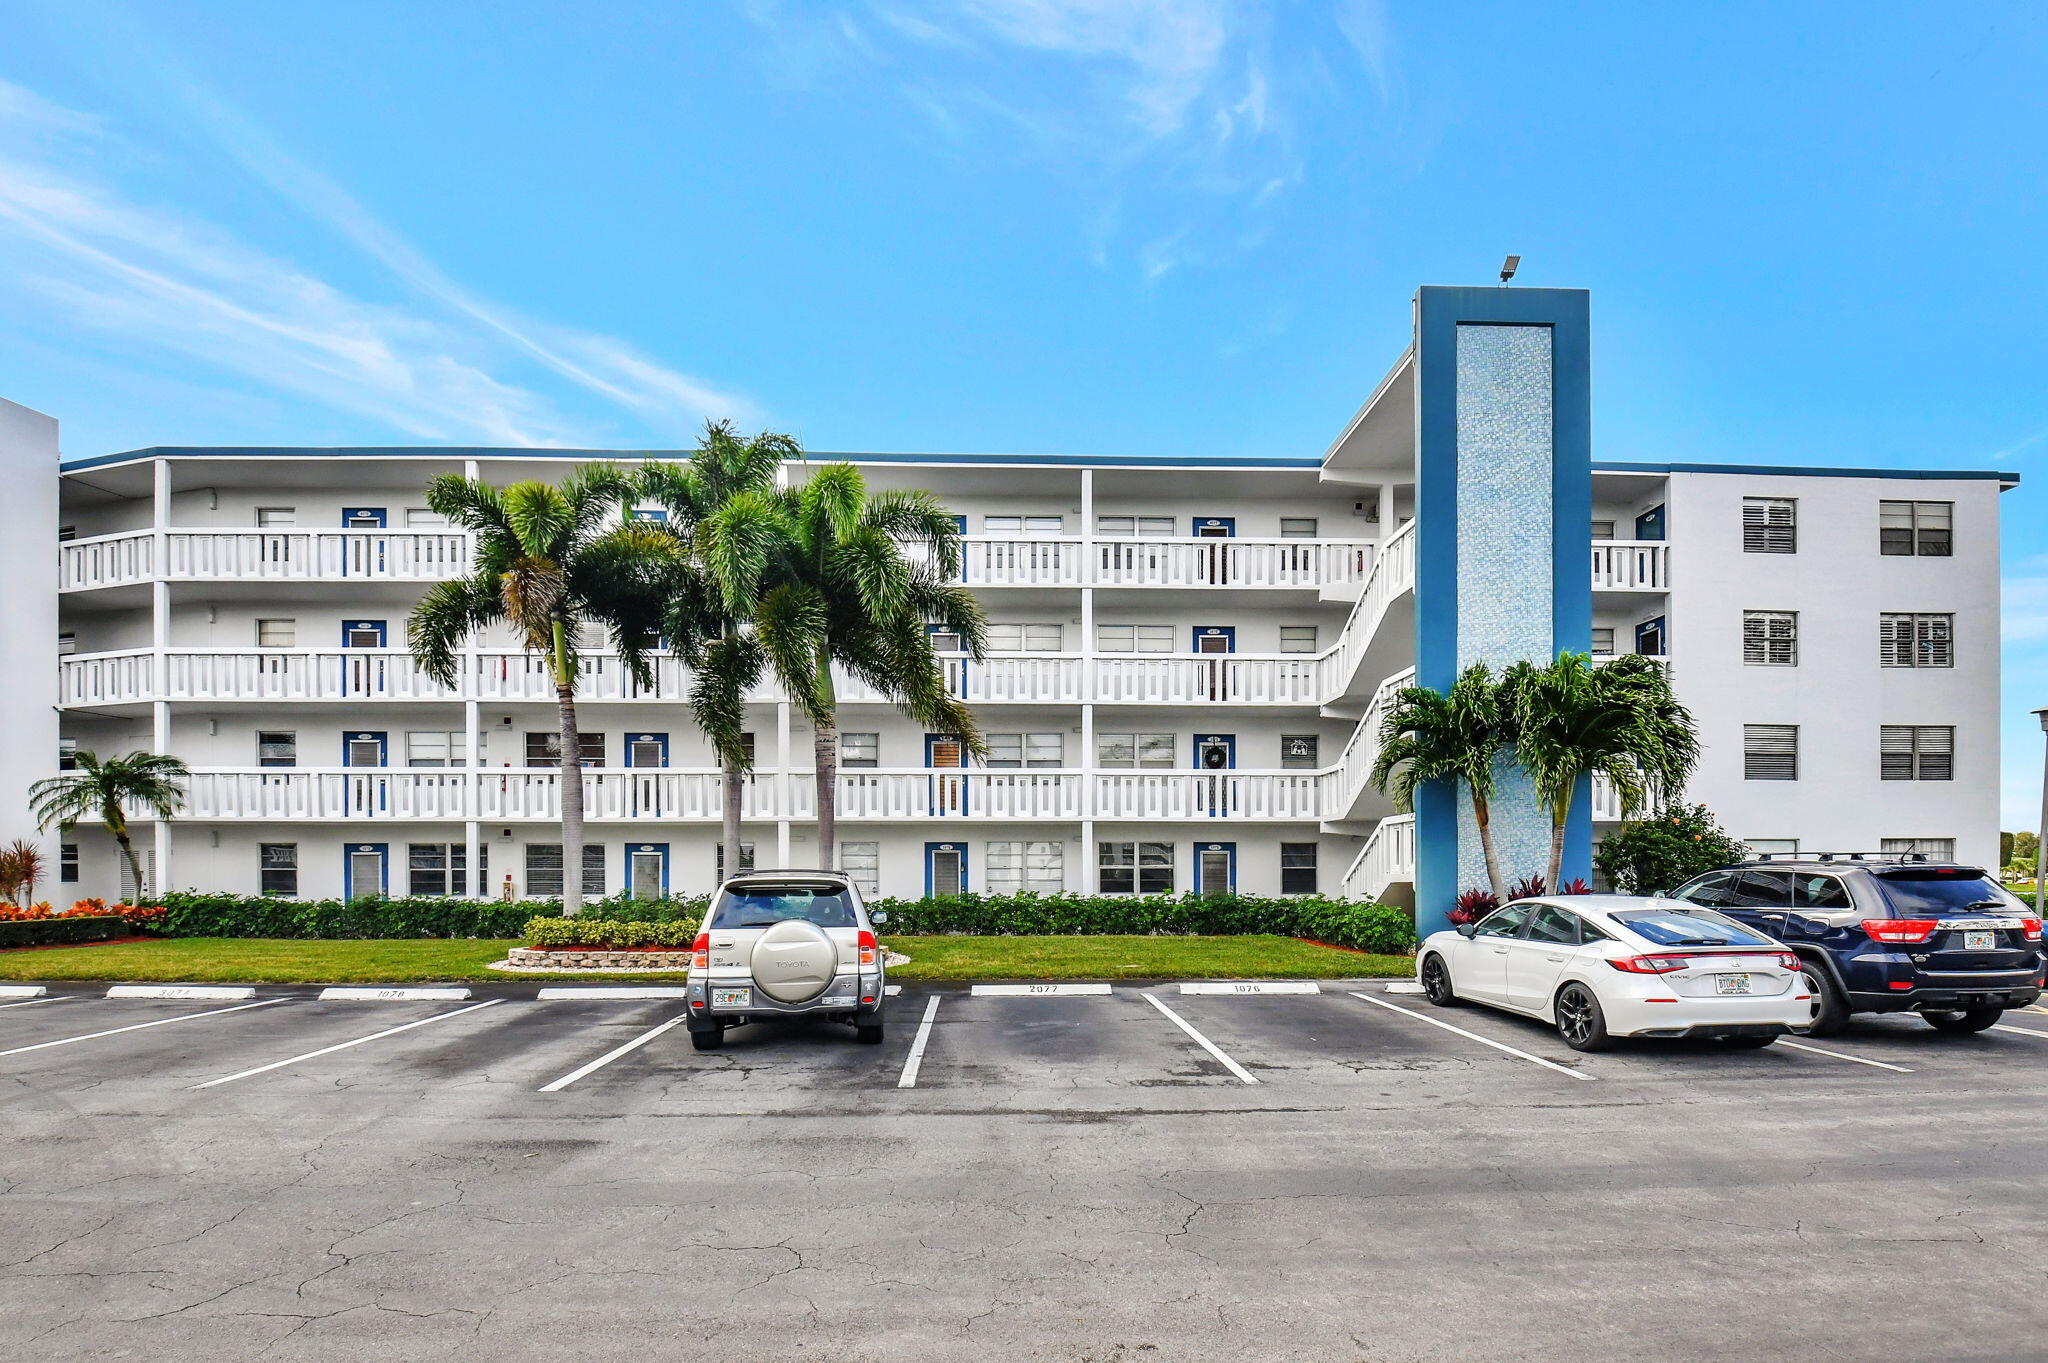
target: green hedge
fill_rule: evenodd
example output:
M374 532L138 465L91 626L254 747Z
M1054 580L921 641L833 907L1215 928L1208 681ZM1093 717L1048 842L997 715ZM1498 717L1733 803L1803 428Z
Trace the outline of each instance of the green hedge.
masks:
M662 922L627 921L581 916L572 919L553 915L532 918L522 930L528 947L540 948L592 947L623 948L652 946L689 947L697 934L697 919Z
M51 945L65 945L98 942L134 935L135 929L123 918L111 916L70 917L0 922L0 948Z
M1384 905L1313 897L1030 895L1009 896L966 895L922 900L876 899L869 908L890 915L884 935L1192 935L1280 934L1375 952L1399 953L1412 949L1416 937L1408 913ZM562 906L554 900L504 902L428 897L304 901L172 893L161 900L167 912L151 929L170 936L358 939L523 937L541 920L560 920ZM638 900L618 896L586 905L566 944L596 945L589 923L647 923L672 927L685 945L707 907L703 899Z

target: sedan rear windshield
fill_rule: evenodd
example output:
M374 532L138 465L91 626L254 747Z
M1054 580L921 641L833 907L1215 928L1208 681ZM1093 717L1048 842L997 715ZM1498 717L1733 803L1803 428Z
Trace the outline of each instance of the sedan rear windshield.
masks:
M1713 911L1694 907L1681 910L1627 910L1614 912L1611 917L1638 935L1658 945L1673 946L1770 946L1770 940Z
M748 885L723 892L707 926L712 929L769 927L786 920L803 920L825 928L857 926L851 898L843 888L821 885L780 885L763 883Z
M1895 917L1911 917L1928 913L1964 912L1975 909L1993 912L2022 912L2026 906L1976 868L1909 868L1878 873L1876 878Z

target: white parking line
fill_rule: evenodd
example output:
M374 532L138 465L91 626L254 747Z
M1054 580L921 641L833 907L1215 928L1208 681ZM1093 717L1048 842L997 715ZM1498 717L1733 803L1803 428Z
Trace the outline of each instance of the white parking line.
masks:
M1040 983L1036 984L974 984L970 992L972 997L1006 997L1072 995L1103 995L1112 993L1112 986L1107 983Z
M503 1000L491 999L467 1007L436 1015L275 1062L191 1086L193 1091L206 1089L283 1068L304 1061L327 1055L359 1045L495 1005Z
M60 1002L66 1000L61 996L50 996L25 999L16 1002L0 1003L0 1009L20 1007L43 1003Z
M1244 1083L1248 1085L1257 1084L1258 1080L1156 996L1147 993L1141 995L1185 1033Z
M12 1055L154 1027L220 1015L280 1003L284 999L270 999L231 1007L184 1014L62 1039L0 1051L0 1056Z
M1183 982L1178 987L1182 995L1260 995L1264 994L1311 995L1320 993L1319 985L1312 981L1223 981L1219 982Z
M1362 1000L1403 1014L1552 1070L1579 1080L1594 1081L1596 1076L1583 1073L1402 1006L1388 1002L1365 993L1353 991L1353 996Z
M541 1087L538 1091L544 1093L560 1091L582 1078L647 1044L673 1028L687 1021L688 1014L686 1010L667 1020L646 1032L560 1078Z
M2029 1028L2020 1028L2002 1024L1994 1024L1990 1030L1994 1030L2048 1039L2048 1032L2039 1031Z
M1781 1039L1776 1044L1780 1046L1901 1073L1910 1073L1915 1072L1906 1067L1800 1043Z
M898 1088L911 1088L915 1086L925 1051L929 1041L936 1014L942 998L936 994L930 997L898 1083Z

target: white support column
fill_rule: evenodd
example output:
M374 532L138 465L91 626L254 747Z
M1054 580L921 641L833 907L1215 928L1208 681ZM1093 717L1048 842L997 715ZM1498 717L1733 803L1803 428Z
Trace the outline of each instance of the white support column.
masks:
M791 702L784 698L776 703L777 754L775 779L778 786L776 802L778 817L776 828L777 846L776 867L789 868L792 855L792 824L788 813L794 806L796 775L793 769Z
M1082 777L1078 856L1081 892L1092 890L1095 834L1097 751L1094 702L1097 695L1097 647L1094 588L1085 584L1081 591L1081 697L1080 769ZM1083 539L1083 583L1092 584L1095 580L1099 563L1093 468L1081 470L1081 532Z
M168 531L171 519L172 471L168 459L159 458L152 461L152 518L154 566L151 583L152 599L152 667L155 696L164 696L168 684L167 657L170 641L170 588L169 584ZM150 884L137 890L158 893L171 881L171 821L157 818L154 829L155 864ZM172 740L170 704L159 698L152 703L152 752L163 754L170 753Z
M466 793L464 830L465 862L474 898L491 899L493 892L489 871L481 864L484 844L478 818L482 805L482 783L486 779L479 703L477 696L479 669L479 638L472 630L465 640L462 659L463 672L457 693L463 698L465 737L469 774ZM473 459L464 460L464 476L473 481L481 477L480 461ZM500 876L510 867L493 868Z

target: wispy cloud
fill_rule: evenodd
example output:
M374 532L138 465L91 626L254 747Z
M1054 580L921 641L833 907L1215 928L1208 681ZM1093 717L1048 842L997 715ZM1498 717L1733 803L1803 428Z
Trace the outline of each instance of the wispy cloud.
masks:
M2014 564L2007 570L2002 582L2002 636L2008 644L2048 642L2048 555L2037 555Z
M614 423L602 415L572 416L526 372L535 367L668 437L679 436L706 414L752 416L752 404L664 366L614 339L533 322L464 289L335 184L277 147L224 102L193 86L184 90L196 124L256 178L393 274L414 296L407 304L359 297L211 225L175 204L142 201L105 175L87 177L71 167L121 161L128 148L96 118L54 104L20 87L0 82L0 254L10 256L9 285L23 302L96 332L112 347L152 349L202 364L239 382L285 391L383 423L414 439L542 445L601 443Z

